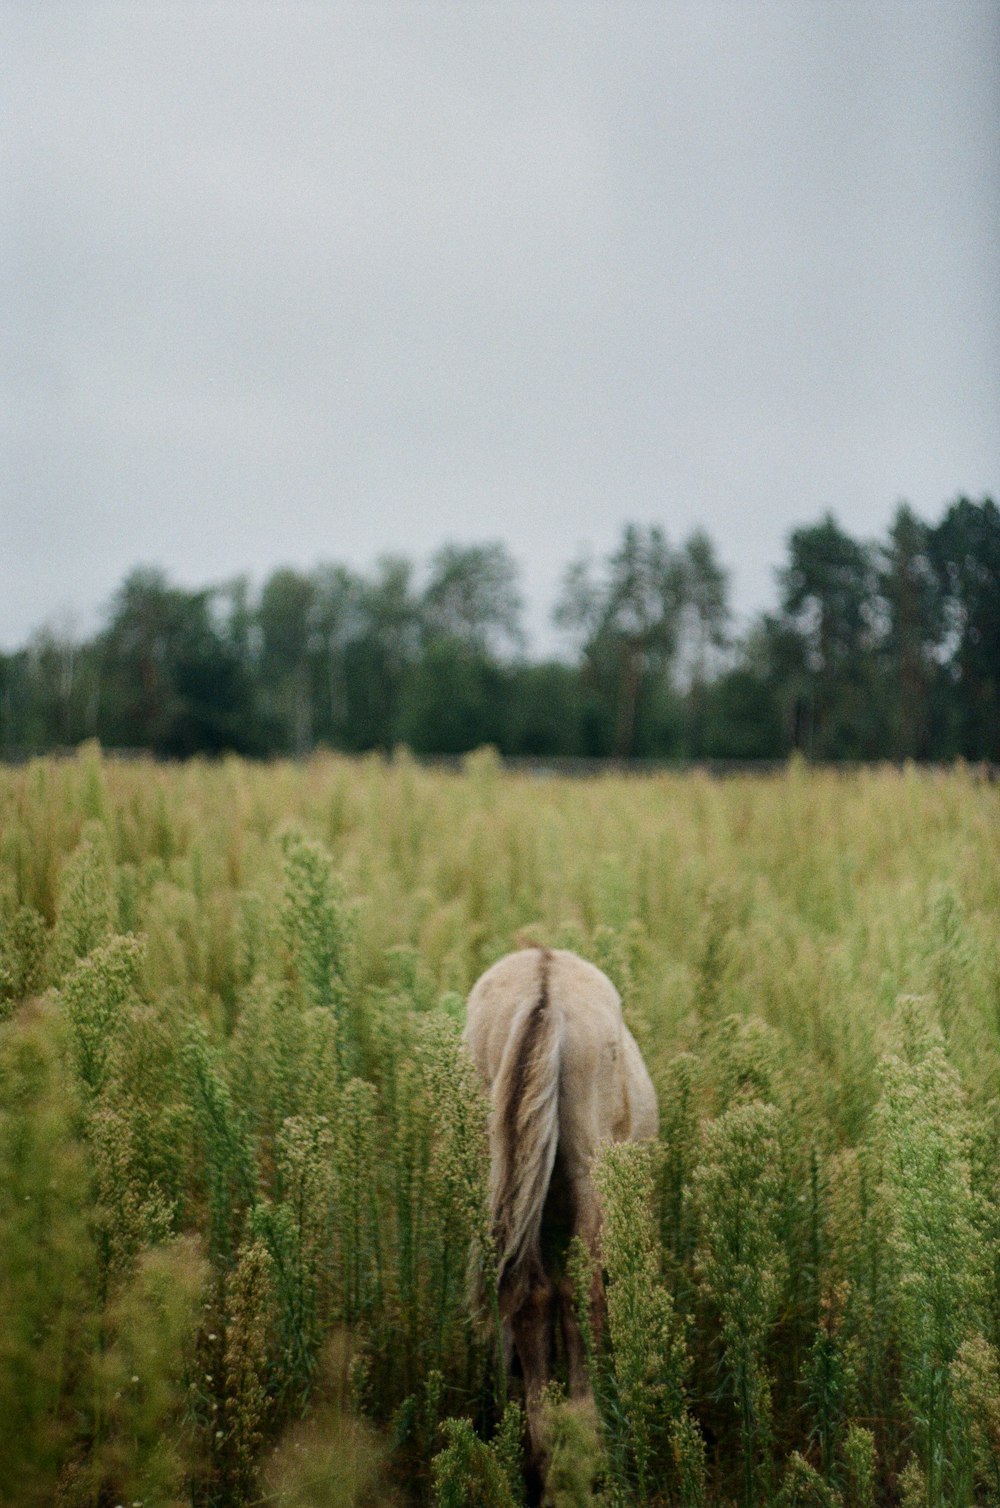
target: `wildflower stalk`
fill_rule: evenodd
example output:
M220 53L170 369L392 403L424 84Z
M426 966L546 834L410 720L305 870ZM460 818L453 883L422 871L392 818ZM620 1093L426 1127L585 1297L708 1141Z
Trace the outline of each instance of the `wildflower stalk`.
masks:
M348 963L352 929L341 886L334 875L329 854L319 845L293 832L285 841L284 888L281 910L281 929L294 973L306 1004L332 1011L338 1025L340 1069L345 1069L347 1046L344 1036L346 1007L348 996Z
M880 1066L882 1093L877 1112L876 1132L883 1155L882 1195L894 1268L894 1293L903 1369L903 1388L914 1422L919 1462L926 1484L928 1508L939 1508L967 1497L971 1465L968 1420L954 1389L953 1367L963 1342L976 1333L983 1292L982 1258L969 1168L969 1130L961 1084L945 1056L940 1028L910 1011L902 1012L895 1032L899 1052L886 1054Z
M874 1437L871 1431L859 1425L851 1425L846 1432L843 1449L843 1455L847 1479L847 1508L875 1508L876 1498L876 1468L877 1464Z
M720 1315L724 1370L737 1413L742 1469L741 1496L745 1508L752 1508L768 1492L771 1427L770 1383L766 1343L776 1315L785 1275L785 1256L781 1241L782 1182L779 1113L775 1107L754 1101L735 1106L706 1127L703 1158L693 1177L702 1230L697 1258L706 1291Z
M687 1416L685 1389L688 1356L682 1327L660 1275L660 1255L652 1214L653 1174L651 1149L633 1142L604 1146L595 1166L595 1179L603 1210L601 1249L607 1276L607 1306L616 1406L604 1419L611 1438L610 1458L621 1500L647 1503L657 1480L665 1483L672 1502L681 1503L679 1477L687 1476L687 1501L694 1506L705 1492L701 1468L701 1443Z
M257 1480L256 1458L263 1436L262 1428L269 1404L266 1380L269 1334L275 1300L272 1263L265 1244L259 1240L243 1246L235 1267L226 1280L225 1390L224 1415L228 1485L234 1501L240 1507L253 1501Z

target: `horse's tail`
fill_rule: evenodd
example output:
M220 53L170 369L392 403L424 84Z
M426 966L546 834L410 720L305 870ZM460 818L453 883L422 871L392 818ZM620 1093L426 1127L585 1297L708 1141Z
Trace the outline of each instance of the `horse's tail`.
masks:
M512 1313L520 1306L534 1266L540 1266L540 1227L559 1140L559 1086L564 1024L561 1010L550 1000L549 981L552 953L541 949L538 997L521 1005L514 1015L494 1085L491 1125L491 1217L497 1261L497 1292L501 1313Z

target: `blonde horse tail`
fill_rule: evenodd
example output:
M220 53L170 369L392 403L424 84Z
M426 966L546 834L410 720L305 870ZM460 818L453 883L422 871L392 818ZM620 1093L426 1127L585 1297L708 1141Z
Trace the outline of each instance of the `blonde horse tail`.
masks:
M497 1292L501 1313L514 1314L525 1298L535 1270L541 1268L540 1227L559 1140L559 1086L564 1024L561 1010L549 999L549 974L553 955L540 949L539 995L516 1010L495 1081L490 1135L492 1144L491 1215L497 1262Z

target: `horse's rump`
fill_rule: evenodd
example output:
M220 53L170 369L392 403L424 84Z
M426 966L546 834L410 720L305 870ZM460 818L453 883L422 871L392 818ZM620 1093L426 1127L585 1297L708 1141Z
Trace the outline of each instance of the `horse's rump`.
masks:
M502 1312L515 1308L534 1269L541 1268L540 1227L557 1151L576 1199L594 1202L589 1179L590 1162L600 1141L656 1135L655 1095L634 1042L623 1023L618 992L598 969L570 952L531 948L503 958L481 977L469 997L465 1042L491 1091L491 1216L498 1263L497 1278ZM596 1225L596 1207L579 1213L591 1225Z

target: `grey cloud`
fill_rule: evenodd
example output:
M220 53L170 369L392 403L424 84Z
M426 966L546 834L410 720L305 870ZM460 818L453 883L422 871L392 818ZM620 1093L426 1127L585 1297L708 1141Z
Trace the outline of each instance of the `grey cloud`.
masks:
M377 4L35 5L7 8L5 304L10 316L5 392L0 643L13 643L65 605L90 613L134 562L153 559L188 583L327 557L364 565L387 547L425 558L444 538L506 538L524 564L534 624L541 632L560 568L580 546L608 549L625 518L661 521L675 538L702 524L717 538L743 612L766 603L786 530L830 505L859 534L881 530L900 495L930 515L957 491L998 491L997 57L998 11L982 3L818 7L786 0L747 7L698 0L667 5Z

